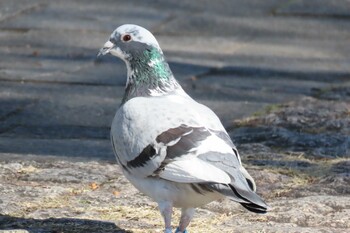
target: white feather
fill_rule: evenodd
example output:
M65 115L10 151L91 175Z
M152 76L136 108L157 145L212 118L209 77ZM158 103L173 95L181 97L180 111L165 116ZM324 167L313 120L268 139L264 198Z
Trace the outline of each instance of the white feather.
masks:
M211 136L207 138L202 142L198 148L196 148L196 153L199 154L204 154L210 151L222 153L227 153L232 154L233 152L231 147L224 141L218 137L214 135L211 135Z
M165 166L164 171L159 175L161 178L176 182L187 183L215 182L216 183L227 183L225 184L232 182L228 174L220 169L206 162L196 158L190 158L192 159L180 160L175 161Z

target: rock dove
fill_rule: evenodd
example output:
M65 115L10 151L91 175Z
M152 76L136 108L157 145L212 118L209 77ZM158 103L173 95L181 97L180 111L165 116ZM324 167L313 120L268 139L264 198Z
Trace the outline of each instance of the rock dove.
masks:
M195 212L195 208L225 197L239 203L248 210L258 213L265 213L268 205L255 193L256 187L254 180L242 165L238 151L215 113L207 107L193 100L182 88L174 77L159 45L153 34L141 26L126 24L116 28L97 56L108 54L121 58L125 63L127 68L127 78L124 96L114 118L111 129L111 136L112 146L118 163L126 178L139 190L157 202L165 223L165 233L172 233L171 217L173 207L181 208L181 218L175 233L185 232Z

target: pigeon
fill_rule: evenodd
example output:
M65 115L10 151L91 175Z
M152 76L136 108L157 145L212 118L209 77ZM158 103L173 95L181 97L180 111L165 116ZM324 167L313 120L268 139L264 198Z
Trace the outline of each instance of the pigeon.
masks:
M242 165L239 153L216 114L210 109L191 98L182 88L175 78L154 35L146 29L140 26L131 24L125 24L114 30L109 39L100 50L98 56L110 54L123 60L127 68L127 78L124 96L112 122L111 131L111 142L118 163L124 175L137 189L151 198L157 203L165 224L165 233L172 233L172 227L171 220L173 207L181 209L181 216L179 224L175 231L177 233L187 233L187 228L195 213L195 208L225 197L240 204L250 211L258 213L266 213L268 206L260 196L256 194L256 185L253 179Z

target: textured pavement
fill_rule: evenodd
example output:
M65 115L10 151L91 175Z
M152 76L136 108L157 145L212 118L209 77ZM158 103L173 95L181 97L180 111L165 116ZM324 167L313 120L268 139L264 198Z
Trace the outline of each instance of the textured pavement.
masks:
M124 23L135 23L150 29L157 37L175 75L194 98L210 106L222 119L228 128L233 120L248 116L271 104L284 102L312 94L312 90L349 85L350 75L350 0L300 0L282 1L278 0L220 1L167 1L115 1L65 0L59 1L1 0L0 5L0 101L0 153L18 155L48 155L113 160L109 139L109 128L115 111L121 99L125 82L126 70L122 61L109 57L96 61L96 53L116 27Z

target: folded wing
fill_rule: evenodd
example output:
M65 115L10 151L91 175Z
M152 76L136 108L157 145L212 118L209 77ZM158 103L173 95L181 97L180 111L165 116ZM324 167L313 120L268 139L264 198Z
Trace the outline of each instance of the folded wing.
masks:
M237 202L241 203L244 207L253 212L262 213L266 212L267 206L265 202L255 193L255 185L254 181L245 169L242 167L238 153L232 142L226 132L222 131L215 131L202 127L193 127L186 125L181 125L175 128L171 128L159 134L153 143L145 147L139 156L123 165L133 174L144 175L151 177L157 177L171 181L183 183L194 183L201 184L200 186L220 193Z

